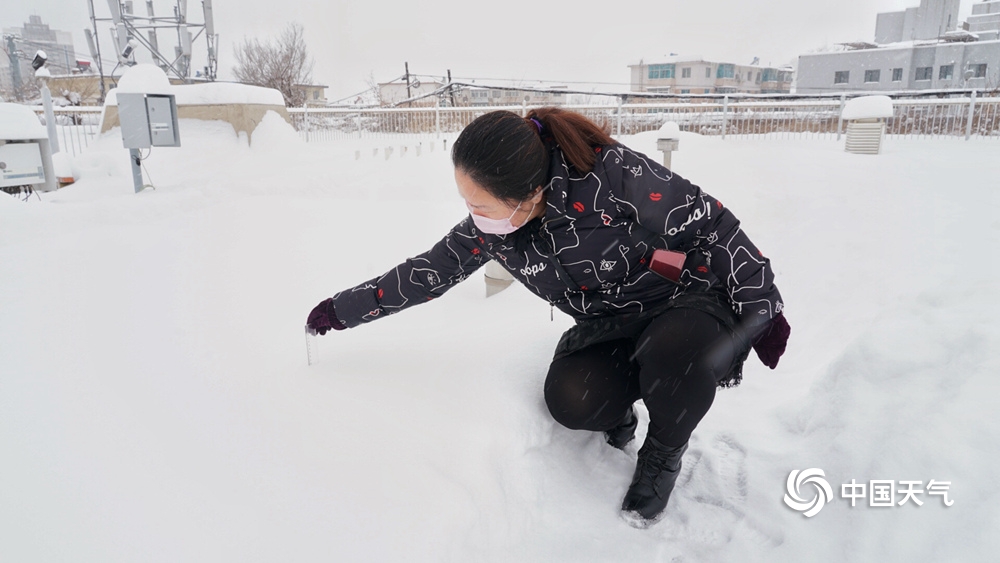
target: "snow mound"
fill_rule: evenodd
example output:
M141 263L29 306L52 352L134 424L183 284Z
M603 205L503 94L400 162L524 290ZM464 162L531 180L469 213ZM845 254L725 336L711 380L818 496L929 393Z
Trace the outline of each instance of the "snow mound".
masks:
M845 105L842 118L846 120L889 118L893 116L893 107L891 98L887 96L862 96L848 101Z
M52 160L54 172L58 178L65 178L74 177L74 170L73 157L65 152L60 152L52 155Z
M254 130L252 136L252 146L255 151L270 152L278 152L306 146L304 142L292 126L274 111L268 111Z
M217 83L197 84L173 87L178 105L208 105L241 104L277 105L282 107L285 105L283 96L278 90L245 84L215 82Z
M678 139L680 136L680 127L676 122L668 121L663 124L658 131L658 138L663 138Z
M123 93L168 94L173 94L172 87L165 73L157 66L150 64L138 64L127 70L118 82L116 93Z
M48 137L46 129L32 110L27 106L11 103L0 103L0 138L7 140L28 140Z

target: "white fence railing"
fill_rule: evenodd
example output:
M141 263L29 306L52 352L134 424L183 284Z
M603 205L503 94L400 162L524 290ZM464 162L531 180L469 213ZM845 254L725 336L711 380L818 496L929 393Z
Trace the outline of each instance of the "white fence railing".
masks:
M726 99L683 103L563 106L606 126L617 136L656 130L668 121L676 122L683 131L715 136L760 139L787 138L839 138L847 126L840 118L844 101L833 98L813 101L761 100L731 102ZM292 123L306 141L317 142L357 139L379 139L402 135L432 138L457 133L478 116L493 110L506 109L524 115L532 106L503 107L436 107L351 109L329 108L288 108ZM887 120L886 135L898 138L982 138L1000 140L1000 98L972 96L944 99L900 99L894 101L894 116ZM100 127L101 107L62 107L54 110L60 149L76 156L89 146ZM39 108L34 108L44 123L44 112Z
M102 108L98 107L55 107L53 110L56 123L56 135L60 150L71 154L75 156L81 153L88 147L99 131ZM43 108L39 106L33 108L42 123L46 122Z
M608 126L614 135L628 135L657 129L669 121L677 122L681 130L726 138L839 138L847 128L841 117L844 101L836 99L809 101L744 101L732 102L725 99L719 101L680 103L585 106L563 106ZM289 108L293 124L303 138L310 142L388 137L405 134L432 138L458 132L478 116L490 111L505 109L525 115L531 106L467 107L375 108L371 109ZM894 137L957 138L979 137L1000 140L1000 99L970 96L950 99L906 99L894 101L894 116L887 120L887 134Z

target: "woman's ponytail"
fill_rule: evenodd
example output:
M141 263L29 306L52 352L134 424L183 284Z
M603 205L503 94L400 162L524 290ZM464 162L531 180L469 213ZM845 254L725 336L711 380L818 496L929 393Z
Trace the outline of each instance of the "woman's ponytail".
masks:
M606 130L581 114L554 107L544 107L527 112L527 120L536 120L543 125L542 135L550 134L558 145L568 161L580 172L585 173L592 171L596 160L596 155L593 147L600 145L609 145L615 143Z

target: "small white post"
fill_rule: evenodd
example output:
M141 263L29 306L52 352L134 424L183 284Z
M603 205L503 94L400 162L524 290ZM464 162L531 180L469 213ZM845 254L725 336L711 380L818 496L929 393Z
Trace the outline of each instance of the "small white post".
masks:
M977 93L975 89L973 89L971 95L968 117L967 121L966 128L965 140L969 140L971 136Z
M436 106L435 109L436 134L436 138L440 138L441 134L440 121L440 106Z
M46 122L47 133L49 138L50 149L52 153L56 153L60 152L53 107L50 90L44 81L41 90L43 98L44 111Z
M672 152L679 149L679 139L667 138L661 138L657 140L657 149L663 152L663 165L668 169L672 170Z
M838 117L837 136L838 141L841 139L843 123L843 115L844 109L846 102L846 94L841 93L840 106Z

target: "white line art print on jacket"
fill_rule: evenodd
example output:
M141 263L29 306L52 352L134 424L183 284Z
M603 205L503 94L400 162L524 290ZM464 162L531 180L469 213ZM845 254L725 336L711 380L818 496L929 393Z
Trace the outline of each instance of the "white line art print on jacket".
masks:
M385 274L334 296L338 319L349 328L439 297L493 258L531 291L578 320L645 310L660 305L683 293L723 290L743 322L759 324L777 315L782 309L781 297L774 283L770 262L741 229L739 221L723 204L693 184L640 153L618 144L593 148L598 158L592 171L582 175L569 165L556 145L551 145L545 214L534 225L529 245L515 249L514 236L481 233L467 215L429 250L402 263ZM649 271L646 265L655 249L676 250L687 254L679 283L670 283Z

